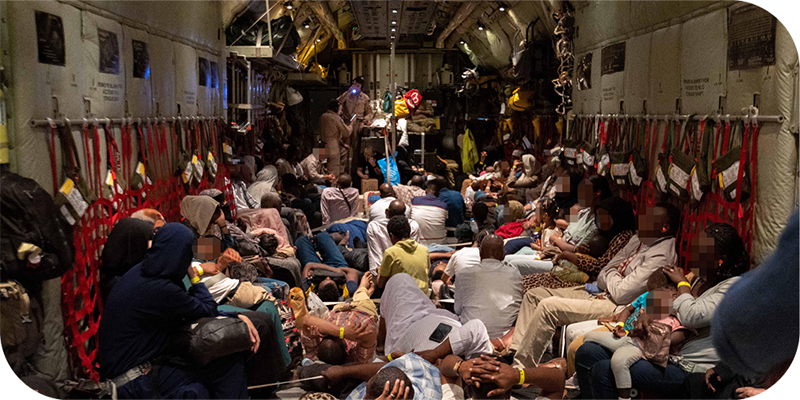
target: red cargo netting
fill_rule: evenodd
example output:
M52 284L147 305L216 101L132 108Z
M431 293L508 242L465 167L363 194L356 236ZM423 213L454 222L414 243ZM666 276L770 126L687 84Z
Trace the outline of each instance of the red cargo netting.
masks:
M141 161L147 165L148 176L155 181L137 190L127 188L109 198L100 197L87 210L74 229L75 264L72 270L66 272L62 278L62 307L72 369L78 377L99 380L98 365L96 360L98 344L97 333L102 311L102 303L99 288L99 271L102 248L113 226L118 220L129 216L139 209L152 208L158 210L168 222L180 221L180 200L187 195L197 195L204 189L215 188L223 191L230 204L234 204L230 175L223 164L219 164L215 182L209 182L207 173L198 185L186 189L180 176L174 176L169 167L172 154L168 154L167 132L171 130L164 124L139 125L139 129L134 129L129 125L122 125L122 171L116 171L118 160L113 138L107 138L110 165L113 171L121 173L129 178L133 172L129 170L131 151L131 140L134 135L143 146ZM85 141L87 159L87 180L96 193L100 193L100 161L99 132L84 129L84 136L93 135L94 146ZM53 177L57 176L54 157L52 157ZM221 154L215 149L211 151L216 156ZM215 137L213 143L221 143ZM51 145L52 155L56 149Z

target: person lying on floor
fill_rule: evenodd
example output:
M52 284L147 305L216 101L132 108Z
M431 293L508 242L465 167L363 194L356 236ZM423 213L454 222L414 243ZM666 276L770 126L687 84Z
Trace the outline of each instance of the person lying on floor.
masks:
M431 350L444 343L451 349L446 354L454 354L468 358L483 354L491 354L492 348L486 326L479 320L472 320L462 325L455 314L443 309L438 309L424 292L420 290L416 280L406 273L400 273L391 277L381 298L381 336L385 331L384 350L385 354L390 354L396 351L406 353L412 350L419 352Z
M301 332L301 342L305 351L306 357L314 361L318 360L330 365L342 365L346 363L364 363L371 362L374 358L377 341L377 326L378 314L376 306L370 298L374 290L374 283L371 275L365 274L362 278L358 288L353 295L353 300L345 304L339 304L325 314L324 319L309 314L305 304L305 296L299 288L293 288L290 294L290 300L295 316L296 325Z
M369 262L368 258L369 254L369 250L365 247L355 248L349 246L350 231L344 233L340 232L336 232L330 233L332 239L336 242L341 253L350 268L353 268L359 271L364 272L369 271Z
M254 285L250 282L227 277L228 264L232 262L242 263L240 255L234 249L228 249L220 255L220 244L217 238L210 238L199 238L194 247L195 260L192 265L202 271L200 282L206 286L217 304L224 304L247 309L257 307L264 301L276 302L270 291L262 287Z
M297 240L297 258L304 267L302 274L303 278L302 285L304 291L310 290L316 291L322 301L338 301L340 297L348 298L354 294L358 287L358 273L356 269L350 268L338 245L328 232L319 232L314 239L305 235ZM334 279L330 276L316 279L314 271L327 271L333 274ZM336 281L344 280L340 289ZM322 276L331 274L318 274Z

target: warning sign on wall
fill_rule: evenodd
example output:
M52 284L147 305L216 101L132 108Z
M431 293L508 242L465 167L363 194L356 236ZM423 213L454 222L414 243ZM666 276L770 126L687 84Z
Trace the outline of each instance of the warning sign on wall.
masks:
M625 42L620 42L602 48L601 55L601 75L604 75L617 72L624 71L625 61Z
M148 79L150 75L150 68L149 55L146 42L136 40L132 40L133 60L133 69L132 73L134 78Z
M104 73L118 75L119 73L120 53L119 48L119 44L116 33L97 28L99 51L99 72Z
M737 70L753 68L775 64L775 45L776 19L773 15L757 6L753 5L749 5L731 9L728 21L728 70Z
M65 40L63 23L60 16L55 15L39 11L36 11L35 16L37 34L38 52L38 63L65 66Z

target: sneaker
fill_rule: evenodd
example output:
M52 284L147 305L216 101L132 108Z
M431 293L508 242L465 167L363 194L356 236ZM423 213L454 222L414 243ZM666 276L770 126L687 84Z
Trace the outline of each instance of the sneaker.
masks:
M579 386L578 383L576 374L573 374L573 376L569 378L569 379L565 381L565 388L568 389L578 389Z

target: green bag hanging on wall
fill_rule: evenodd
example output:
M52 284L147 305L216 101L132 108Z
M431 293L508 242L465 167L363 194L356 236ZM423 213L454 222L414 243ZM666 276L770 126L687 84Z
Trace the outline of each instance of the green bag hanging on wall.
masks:
M609 171L612 179L619 188L627 188L630 184L630 180L629 176L631 157L631 137L634 133L636 120L626 119L622 129L617 136L618 143L615 143L615 151L610 153L610 160Z
M689 194L691 207L696 208L700 203L704 195L710 190L711 186L710 172L711 168L711 159L709 156L709 150L713 151L713 145L714 125L713 121L706 120L701 133L701 144L699 156L690 176L690 192Z
M683 149L688 146L689 140L697 135L697 120L695 120L695 115L691 115L682 126L681 133L678 141L675 145L670 155L669 180L669 191L683 201L689 200L689 193L687 189L691 173L695 166L695 159L691 154L687 154Z
M751 190L750 184L749 167L749 163L746 157L746 148L747 144L745 140L749 126L745 129L744 121L740 120L733 125L733 132L731 132L727 152L713 162L713 167L716 174L716 180L724 198L729 201L735 201L738 176L741 160L743 153L745 157L745 165L743 166L742 183L741 185L742 191L740 199L742 202L749 199Z
M54 202L70 225L75 225L82 217L93 202L97 199L95 194L89 189L81 173L80 161L72 133L68 124L66 124L59 131L59 136L62 154L62 169L66 179L55 196Z

